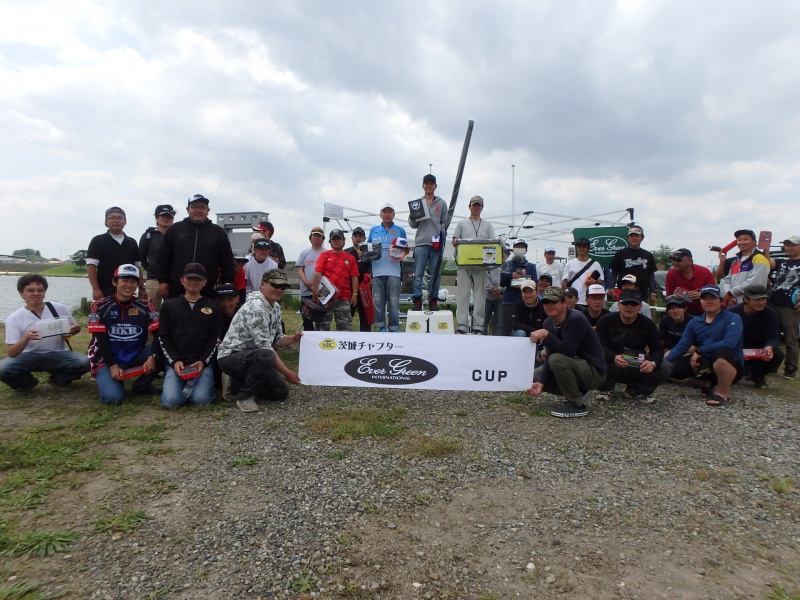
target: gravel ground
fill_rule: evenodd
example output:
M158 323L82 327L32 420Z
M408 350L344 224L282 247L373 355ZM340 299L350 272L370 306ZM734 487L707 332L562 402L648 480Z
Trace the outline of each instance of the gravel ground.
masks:
M243 414L227 403L217 411L179 411L169 443L182 451L171 455L119 458L125 482L113 495L154 517L132 533L114 536L86 536L75 543L70 554L45 559L40 570L48 591L70 598L115 599L174 598L768 598L778 584L788 590L800 590L799 402L777 399L746 384L735 387L732 407L709 409L689 387L664 385L651 407L620 400L590 404L589 418L564 420L546 416L555 398L502 394L296 387L287 402L269 405L260 414ZM403 435L394 438L335 441L312 433L307 424L320 410L339 403L352 407L387 406L406 408ZM107 498L110 481L78 491L73 501L87 511ZM422 458L418 451L424 440L454 441L454 454L438 458ZM232 460L255 457L252 466L231 466ZM156 491L144 482L161 481Z

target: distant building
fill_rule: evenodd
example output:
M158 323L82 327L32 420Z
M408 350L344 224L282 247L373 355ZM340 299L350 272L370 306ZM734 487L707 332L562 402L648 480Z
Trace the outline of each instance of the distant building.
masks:
M28 262L26 256L10 255L0 255L0 263L24 263Z

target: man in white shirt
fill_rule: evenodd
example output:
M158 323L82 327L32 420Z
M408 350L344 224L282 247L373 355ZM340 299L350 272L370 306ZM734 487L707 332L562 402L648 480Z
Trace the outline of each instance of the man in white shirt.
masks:
M65 339L78 333L81 329L65 305L55 302L46 302L45 297L48 284L43 275L29 274L18 279L17 290L26 305L7 317L5 324L8 357L0 361L0 379L20 394L31 390L39 384L33 373L37 371L47 371L50 375L48 383L59 388L64 388L90 370L88 356L69 350ZM48 330L58 330L58 323L47 323L61 319L67 331L63 334L47 335Z
M553 282L561 282L563 278L564 265L559 262L555 262L556 254L556 249L551 246L547 246L544 251L545 261L537 264L536 267L537 273L540 277L544 274L549 274L551 277Z
M577 257L567 262L564 271L561 288L566 289L572 286L578 293L577 304L586 306L586 291L589 285L599 284L604 280L603 271L603 267L596 261L590 258L589 253L590 241L586 238L580 238L575 243Z
M246 283L246 293L249 294L260 289L263 274L272 269L278 269L278 264L270 256L270 242L262 237L253 241L253 253L247 256L248 260L244 267Z

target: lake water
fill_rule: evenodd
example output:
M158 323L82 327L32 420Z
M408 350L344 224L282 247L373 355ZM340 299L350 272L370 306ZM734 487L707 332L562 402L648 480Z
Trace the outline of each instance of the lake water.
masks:
M87 277L47 277L48 285L46 300L59 302L66 305L71 309L78 308L82 298L91 299L91 287ZM24 305L17 291L16 286L19 276L0 276L0 322L4 323L7 316Z

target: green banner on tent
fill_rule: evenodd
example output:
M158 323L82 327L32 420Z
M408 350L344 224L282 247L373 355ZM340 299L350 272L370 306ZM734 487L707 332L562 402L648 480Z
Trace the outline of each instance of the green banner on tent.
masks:
M601 227L577 228L573 230L574 240L585 238L589 239L590 245L589 256L597 261L604 267L608 267L612 259L616 252L628 246L627 242L628 226L614 226L612 227Z

